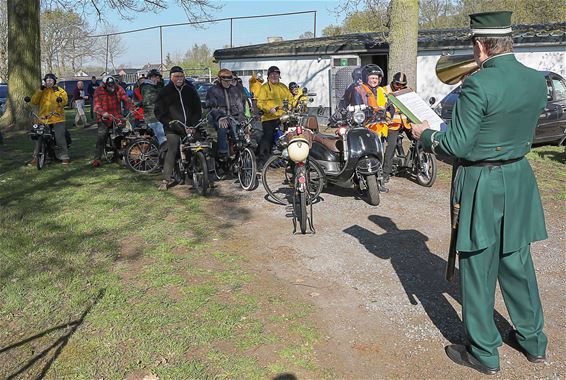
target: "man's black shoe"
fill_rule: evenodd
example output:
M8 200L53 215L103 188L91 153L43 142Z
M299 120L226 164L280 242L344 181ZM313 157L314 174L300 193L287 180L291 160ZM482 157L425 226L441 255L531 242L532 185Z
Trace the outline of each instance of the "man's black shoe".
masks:
M383 183L388 183L390 180L390 175L386 174L384 174L382 179Z
M509 336L509 345L523 354L529 362L534 363L542 363L546 361L546 355L533 355L527 352L518 342L516 336L516 332L512 331Z
M457 364L469 367L474 369L484 374L489 375L493 375L500 371L500 367L492 368L488 367L477 360L472 354L468 352L467 348L463 345L452 344L445 347L445 351L448 357Z

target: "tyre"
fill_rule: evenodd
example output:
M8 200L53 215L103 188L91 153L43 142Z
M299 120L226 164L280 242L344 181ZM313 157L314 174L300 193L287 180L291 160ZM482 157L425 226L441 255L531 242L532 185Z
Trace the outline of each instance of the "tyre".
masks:
M39 147L39 148L36 159L36 165L38 170L41 170L45 165L47 153L46 144L43 137L41 135L38 139L37 143Z
M419 185L426 187L431 187L434 183L436 179L437 173L437 165L436 158L432 154L421 151L418 156L416 172L416 178Z
M262 170L262 183L271 200L279 204L285 205L292 202L293 191L291 179L292 177L292 168L289 161L280 155L272 155L265 163Z
M200 152L196 152L193 158L193 166L192 170L193 180L193 185L197 191L200 195L205 196L209 190L209 186L208 169L206 159L204 153L199 151Z
M309 159L306 164L307 164L308 170L307 177L309 189L309 203L315 202L318 198L324 187L325 183L325 175L323 170L321 166L314 160Z
M241 186L243 190L249 191L253 190L258 187L257 172L257 165L255 155L251 149L245 148L240 154L238 160L238 178Z
M377 181L376 175L372 174L364 177L367 186L366 191L366 197L367 201L370 205L375 206L379 205L380 201L380 194Z
M159 150L157 145L152 141L144 139L140 139L135 141L128 146L125 159L127 167L135 172L144 174L153 173L159 168Z
M304 234L306 233L307 225L307 199L306 192L302 191L303 192L299 192L295 198L297 204L295 210L297 217L299 220L299 224L301 233Z

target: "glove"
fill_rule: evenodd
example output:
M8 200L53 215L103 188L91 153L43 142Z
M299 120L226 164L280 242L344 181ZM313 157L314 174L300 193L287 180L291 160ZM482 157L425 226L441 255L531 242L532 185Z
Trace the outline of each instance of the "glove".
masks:
M228 119L225 117L223 117L219 119L218 124L219 122L219 127L224 129L228 128Z

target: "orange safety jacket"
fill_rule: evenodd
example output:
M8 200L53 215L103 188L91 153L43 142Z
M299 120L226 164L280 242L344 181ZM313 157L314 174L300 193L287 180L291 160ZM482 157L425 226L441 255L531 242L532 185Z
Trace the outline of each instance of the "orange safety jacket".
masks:
M395 106L395 113L391 119L389 126L389 129L394 130L398 130L402 128L410 129L411 127L405 115L401 113L399 109ZM394 92L390 85L382 87L383 91L387 94Z
M374 109L375 110L384 109L387 103L387 99L383 89L380 87L378 87L375 95L369 86L363 83L355 87L357 92L366 105ZM388 128L387 123L381 122L371 122L366 125L369 130L371 130L381 137L387 137L388 133Z
M384 90L380 87L377 88L377 97L373 92L369 86L363 83L355 87L356 90L360 96L364 100L364 104L373 108L376 110L378 109L382 109L386 106L387 100Z

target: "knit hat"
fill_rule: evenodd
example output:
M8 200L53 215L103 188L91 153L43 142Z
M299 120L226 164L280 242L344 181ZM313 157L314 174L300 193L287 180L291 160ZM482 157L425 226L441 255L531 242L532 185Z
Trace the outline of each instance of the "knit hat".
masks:
M175 73L183 73L184 75L184 70L179 66L175 66L171 67L170 71L170 75L174 74Z

